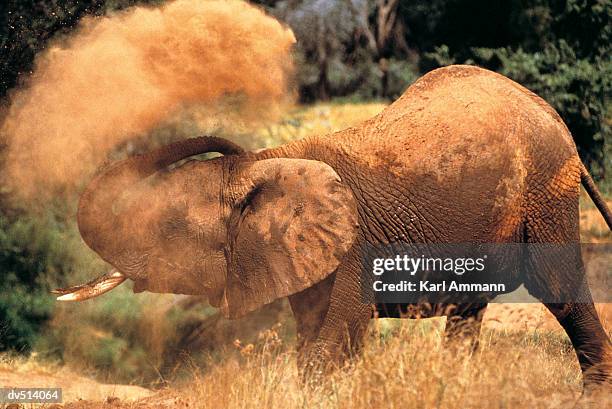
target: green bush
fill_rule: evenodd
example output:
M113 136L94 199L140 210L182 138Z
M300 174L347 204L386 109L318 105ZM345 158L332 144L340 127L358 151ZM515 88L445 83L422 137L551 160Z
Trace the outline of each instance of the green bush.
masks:
M46 220L22 214L15 221L0 212L0 264L2 281L0 281L0 350L29 351L36 340L42 326L51 317L53 310L53 302L48 290L50 281L63 274L65 268L74 264L74 256L68 247L67 233L60 224L51 218Z
M28 352L39 337L39 330L51 316L53 308L50 299L39 289L31 290L22 285L17 285L13 284L9 287L3 286L0 290L0 351L12 350L20 352ZM8 277L10 282L16 282L12 277Z

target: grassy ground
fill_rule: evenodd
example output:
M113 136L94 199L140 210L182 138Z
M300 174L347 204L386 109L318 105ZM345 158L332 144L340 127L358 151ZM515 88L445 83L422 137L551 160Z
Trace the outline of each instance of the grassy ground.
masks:
M481 337L481 348L473 355L462 345L444 345L442 338L442 318L417 321L380 320L372 323L364 355L333 375L327 387L313 390L304 390L299 381L292 344L286 345L274 329L264 331L255 344L241 345L236 341L236 349L240 352L201 371L194 364L190 380L175 383L144 399L142 390L126 390L122 387L83 382L81 377L69 374L65 368L46 367L29 361L12 364L12 368L31 381L41 378L41 373L54 379L58 385L74 392L75 388L90 400L69 402L65 407L74 409L116 407L127 408L159 408L163 407L208 408L387 408L571 408L581 389L581 376L571 345L560 332L546 329L485 329ZM603 397L598 402L602 408L612 403L611 396Z
M299 381L293 352L282 352L282 347L270 332L254 349L245 347L242 357L225 361L203 374L194 369L194 379L183 385L174 386L138 403L114 403L123 407L142 407L255 408L387 408L571 408L580 393L581 381L579 369L570 345L564 337L538 330L524 331L483 331L480 350L472 355L464 346L443 346L439 319L397 325L391 330L373 324L364 356L332 376L328 386L313 390L304 390ZM75 408L98 408L103 406L98 403L79 402L66 407ZM610 396L598 397L598 408L612 403Z
M540 305L492 305L488 311L479 351L471 355L464 347L443 345L441 329L445 319L413 321L383 320L372 322L364 354L332 376L327 388L306 391L300 385L296 369L291 318L284 303L231 325L214 318L210 309L203 307L180 310L181 303L173 296L133 295L127 287L76 307L63 305L57 309L47 335L38 348L40 355L25 359L6 356L0 359L0 385L52 385L64 387L69 401L66 407L74 409L111 407L284 408L524 408L571 407L581 391L581 374L569 341L551 315ZM383 110L384 104L324 104L296 109L276 124L255 131L256 146L272 146L309 135L332 132L358 123ZM583 242L612 242L612 236L587 196L581 198L581 234ZM206 323L197 348L205 348L206 354L181 357L181 371L165 372L162 367L170 362L175 365L177 352L169 346L182 342L180 332L200 321ZM92 375L107 383L136 383L161 386L154 395L145 390L101 385L82 374ZM610 334L612 318L610 306L600 305L599 309ZM61 365L49 363L43 356L61 348ZM611 404L609 395L601 405Z

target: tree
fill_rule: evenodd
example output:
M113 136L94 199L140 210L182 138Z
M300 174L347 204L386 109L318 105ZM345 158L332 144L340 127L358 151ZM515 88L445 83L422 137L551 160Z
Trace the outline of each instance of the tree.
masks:
M298 81L300 88L300 96L303 101L324 100L338 96L356 96L363 98L397 97L415 77L415 59L406 56L414 57L405 40L405 31L402 19L398 18L400 0L307 0L301 1L287 0L278 2L265 2L270 11L292 28L297 38Z

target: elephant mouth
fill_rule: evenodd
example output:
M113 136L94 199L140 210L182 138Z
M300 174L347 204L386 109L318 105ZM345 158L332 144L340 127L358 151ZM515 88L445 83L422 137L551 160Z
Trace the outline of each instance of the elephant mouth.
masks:
M124 282L127 278L124 274L113 268L111 271L85 284L81 285L53 290L51 293L58 295L57 300L60 301L82 301L97 297L112 290Z

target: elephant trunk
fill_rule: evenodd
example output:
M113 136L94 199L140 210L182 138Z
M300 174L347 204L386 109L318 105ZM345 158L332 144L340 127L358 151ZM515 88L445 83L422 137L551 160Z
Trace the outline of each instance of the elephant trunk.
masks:
M114 264L113 255L117 253L118 246L125 249L129 231L112 209L113 204L118 197L130 186L163 168L188 157L208 152L218 152L225 155L243 153L243 148L229 141L216 137L204 136L171 144L141 155L136 155L114 164L96 176L88 185L80 198L77 215L78 225L80 233L87 245L109 263Z

